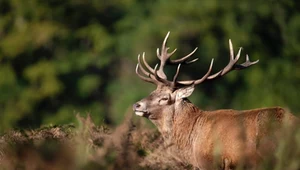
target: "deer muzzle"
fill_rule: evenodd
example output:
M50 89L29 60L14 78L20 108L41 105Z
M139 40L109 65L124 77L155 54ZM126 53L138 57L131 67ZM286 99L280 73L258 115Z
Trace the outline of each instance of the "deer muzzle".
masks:
M135 114L139 116L146 116L147 112L148 113L146 109L145 104L141 103L142 102L138 102L134 104L133 107L133 111L135 111Z

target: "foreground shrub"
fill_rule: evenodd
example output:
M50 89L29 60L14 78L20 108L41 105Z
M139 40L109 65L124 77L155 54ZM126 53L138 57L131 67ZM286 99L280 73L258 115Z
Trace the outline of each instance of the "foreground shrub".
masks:
M180 162L176 159L176 154L181 154L171 146L165 146L162 138L156 130L143 128L144 126L139 123L133 124L129 115L119 127L112 129L105 126L96 126L89 115L85 118L76 115L80 126L68 125L43 127L39 129L31 130L18 130L10 131L0 137L0 168L6 170L16 169L35 170L39 169L48 170L73 170L122 169L192 169L193 167L187 164ZM258 166L258 169L296 170L300 168L300 132L295 130L286 130L285 135L272 159L268 159Z

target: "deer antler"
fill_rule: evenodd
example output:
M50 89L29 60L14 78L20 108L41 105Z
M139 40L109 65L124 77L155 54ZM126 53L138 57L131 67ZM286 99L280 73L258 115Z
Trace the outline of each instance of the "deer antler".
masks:
M154 69L150 67L150 65L146 62L145 57L145 52L142 56L144 65L146 66L147 70L143 67L140 58L140 54L138 57L138 63L136 68L136 72L139 77L145 81L153 83L157 85L164 85L169 86L173 88L176 88L184 86L195 85L202 83L206 80L210 80L215 79L221 77L226 74L233 70L239 70L247 68L259 62L259 60L251 62L248 55L246 55L246 62L240 64L236 64L240 57L241 52L242 48L239 49L238 54L234 58L234 52L232 43L230 39L229 40L230 56L230 60L226 67L218 72L212 75L210 75L213 65L213 60L212 58L210 66L207 72L202 78L194 80L181 81L177 81L181 65L182 64L190 64L198 60L198 58L194 59L190 61L187 61L192 54L194 54L197 49L196 47L192 52L185 56L179 59L171 60L170 57L175 53L177 49L175 49L170 53L168 53L169 47L166 47L166 43L170 32L168 32L164 40L162 45L161 52L159 52L159 47L157 50L157 56L160 60L160 65L157 71L157 64ZM172 81L168 81L165 73L164 72L164 67L166 64L173 65L178 64L177 70L174 76ZM145 76L141 75L138 70L141 70Z
M250 61L248 54L246 54L246 62L245 62L241 64L236 64L240 57L241 52L242 48L241 46L239 49L238 53L235 58L234 55L234 53L233 46L230 38L229 40L230 58L230 60L226 67L213 75L209 76L208 79L214 79L222 76L228 73L233 70L239 70L244 69L259 62L259 60L257 60L253 62Z
M149 82L157 85L162 84L170 84L170 82L166 79L161 78L158 76L157 69L158 63L153 70L146 61L145 58L145 53L143 53L143 62L146 67L149 71L146 70L143 66L140 59L140 55L138 55L138 63L136 67L136 74L143 80L147 82ZM140 69L145 76L141 75L139 72Z
M190 61L187 61L191 55L195 53L197 49L196 47L192 52L185 56L179 59L174 60L170 60L170 57L175 53L177 49L175 49L170 53L168 53L169 47L166 47L166 43L169 36L170 32L168 32L164 40L161 48L161 52L159 52L159 48L157 48L157 56L160 60L160 66L158 72L158 74L161 78L166 79L167 77L164 72L163 70L165 65L167 64L172 65L178 64L180 63L185 64L189 64L194 62L198 60L198 58L194 59Z

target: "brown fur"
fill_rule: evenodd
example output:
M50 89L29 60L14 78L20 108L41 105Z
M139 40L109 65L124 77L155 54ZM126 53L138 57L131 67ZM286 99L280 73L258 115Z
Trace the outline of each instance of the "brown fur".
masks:
M174 145L175 149L179 154L177 155L183 162L187 162L201 169L213 169L217 167L224 169L231 169L242 164L249 168L255 168L257 164L263 158L271 154L276 149L277 139L286 121L289 125L295 124L299 121L296 117L279 107L240 111L234 110L227 110L205 111L199 109L186 99L176 99L176 91L163 87L158 87L158 89L151 93L150 96L137 103L143 106L133 108L135 111L140 110L147 112L144 116L150 119L158 128L164 137L165 141L169 144ZM169 94L169 99L166 101L162 99Z

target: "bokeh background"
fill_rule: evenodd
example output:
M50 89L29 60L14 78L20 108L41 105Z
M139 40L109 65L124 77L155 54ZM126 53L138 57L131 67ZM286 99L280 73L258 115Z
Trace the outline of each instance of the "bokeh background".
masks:
M229 108L241 110L261 107L282 106L296 114L300 114L300 1L294 0L241 0L237 1L229 0L72 0L32 0L28 1L20 0L0 0L0 133L12 128L34 128L50 124L68 124L76 121L75 114L83 114L90 113L94 121L98 124L118 125L124 118L125 113L132 112L131 107L133 103L149 94L156 87L139 79L135 74L135 66L137 62L137 55L145 51L147 60L154 66L158 61L156 55L156 48L160 47L166 32L171 31L168 44L171 49L178 48L173 58L182 56L192 51L195 47L199 47L194 56L200 59L194 64L183 67L179 78L183 80L200 78L207 71L211 58L216 59L213 72L217 72L227 64L229 58L228 39L231 38L236 52L239 46L243 46L242 61L247 52L252 60L260 60L259 64L243 71L235 71L218 80L198 85L191 99L199 108L207 110ZM173 75L176 68L171 65L167 70L169 77Z

